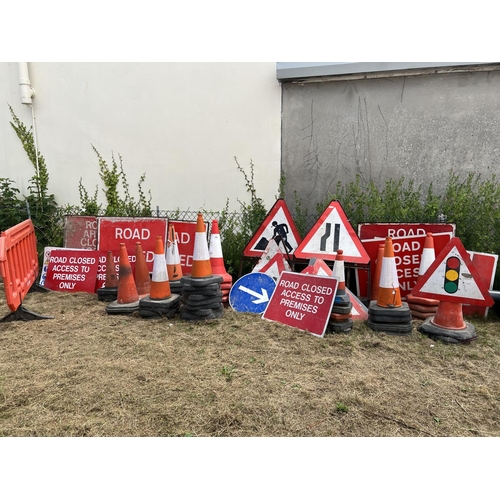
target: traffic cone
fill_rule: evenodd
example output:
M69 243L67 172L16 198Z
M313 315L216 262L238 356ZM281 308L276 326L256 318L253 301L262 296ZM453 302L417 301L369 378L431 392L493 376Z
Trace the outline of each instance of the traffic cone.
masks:
M198 213L196 227L191 273L191 278L205 278L210 277L213 275L209 252L204 221L201 213Z
M113 255L111 250L107 252L106 265L106 272L105 283L103 287L97 289L98 300L101 301L111 302L117 299L118 283L118 277L116 273Z
M379 289L377 299L377 305L380 307L398 307L402 306L397 270L393 247L392 238L387 237L385 241L384 252L380 274Z
M137 290L139 297L143 297L147 296L150 292L151 286L151 281L149 272L143 250L140 242L136 242L135 254L136 258L135 267L135 279Z
M164 249L163 240L161 236L157 236L155 247L153 269L150 294L140 300L139 313L141 317L150 318L166 317L171 318L179 311L181 303L181 295L171 293L167 272L166 261Z
M180 256L178 246L177 232L176 234L174 224L169 224L166 252L166 263L171 292L176 293L180 293L182 290L182 286L181 279L183 275L182 267L180 261Z
M439 303L439 301L435 299L413 296L410 291L405 298L408 303L414 319L425 319L436 314ZM435 259L435 255L434 242L432 233L427 233L426 236L420 262L418 277L422 277Z
M338 282L337 290L336 295L335 302L339 302L336 297L341 297L347 295L345 284L345 278L344 261L343 250L339 249L337 252L336 258L334 262L333 269L332 277L336 278Z
M432 233L428 232L425 239L423 251L422 251L420 264L418 276L423 276L429 267L435 259L435 253L434 242L433 238Z
M119 274L118 285L117 300L112 302L106 307L106 312L113 314L127 314L135 311L139 309L139 298L132 270L126 248L125 243L120 243L119 256Z
M226 304L229 302L229 295L232 284L232 276L226 271L224 263L221 241L218 224L218 222L215 218L212 222L211 231L209 250L210 256L210 260L213 274L222 276L222 280L220 287L223 295L222 302Z
M377 300L380 282L380 278L382 263L384 252L384 244L380 244L378 248L378 252L377 257L375 264L374 274L371 283L371 289L370 300Z
M150 289L150 298L157 300L167 299L171 296L171 292L167 272L163 241L161 236L157 236L155 247L153 270Z

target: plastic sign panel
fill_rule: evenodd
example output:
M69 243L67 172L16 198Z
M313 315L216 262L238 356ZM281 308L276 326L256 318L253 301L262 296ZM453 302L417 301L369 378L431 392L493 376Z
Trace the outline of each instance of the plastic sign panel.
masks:
M98 251L98 263L96 281L96 294L98 289L104 287L106 280L107 251ZM117 277L119 276L119 252L113 252L114 271ZM135 255L129 255L129 261L134 260L134 264L136 259Z
M304 274L284 271L280 276L274 293L263 315L264 319L277 322L306 331L316 336L323 337L326 331L337 289L338 283L337 278Z
M450 240L424 274L418 280L412 291L413 295L435 299L446 302L488 306L495 304L487 287L477 271L459 238L455 237Z
M239 278L232 287L229 294L229 304L236 312L245 312L259 314L263 313L266 308L268 303L276 288L276 282L272 277L264 273L256 272L258 273L250 273Z
M358 225L358 235L361 240L391 237L391 238L417 236L424 236L428 233L451 233L454 237L456 228L455 224L435 223L364 223Z
M339 202L332 201L322 215L297 248L295 252L295 257L304 259L319 258L326 260L335 260L338 249L342 249L345 262L349 262L362 264L366 264L371 260L347 218Z
M290 266L284 255L275 241L271 240L268 244L265 251L262 255L257 264L253 269L252 272L261 272L269 275L276 281L284 270L291 271Z
M97 233L98 225L96 216L65 216L64 235L64 247L69 248L76 248L96 250L97 248Z
M183 275L187 275L191 274L196 228L197 221L176 221L170 220L168 226L173 225L175 230L177 245L179 253L180 263ZM206 231L208 241L209 224L204 220ZM165 252L167 248L167 245L165 245Z
M98 251L88 250L63 249L51 249L48 266L43 286L54 291L80 292L95 293L96 278L98 265Z
M154 253L156 242L156 237L160 235L165 243L167 232L167 218L143 218L109 217L102 217L98 219L98 250L106 252L110 250L115 254L119 254L120 243L125 243L131 266L133 273L135 270L135 256L136 242L140 242L144 253L149 272L152 273L154 260Z
M243 251L243 255L247 257L260 257L265 250L268 244L271 240L275 241L284 254L289 255L293 255L298 245L302 240L287 206L283 199L279 199L268 213L265 219L253 236Z

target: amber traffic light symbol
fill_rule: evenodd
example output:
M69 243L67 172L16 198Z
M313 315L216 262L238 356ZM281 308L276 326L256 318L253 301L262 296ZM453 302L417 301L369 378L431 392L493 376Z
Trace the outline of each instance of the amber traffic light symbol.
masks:
M446 262L444 282L444 290L448 293L452 294L457 292L460 274L460 259L454 256L447 258Z

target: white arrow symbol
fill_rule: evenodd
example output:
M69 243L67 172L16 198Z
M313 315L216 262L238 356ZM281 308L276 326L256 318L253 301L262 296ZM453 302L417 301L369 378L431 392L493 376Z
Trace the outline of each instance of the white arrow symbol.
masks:
M253 290L247 288L241 285L240 284L239 289L251 295L252 295L258 299L251 302L255 303L253 304L258 304L263 303L269 301L269 298L266 290L262 288L261 287L262 293L262 294L259 293Z

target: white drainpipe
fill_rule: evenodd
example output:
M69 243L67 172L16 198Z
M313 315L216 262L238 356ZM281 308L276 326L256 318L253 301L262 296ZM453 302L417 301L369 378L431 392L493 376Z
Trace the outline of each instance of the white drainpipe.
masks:
M29 78L28 63L26 62L18 62L19 76L19 84L21 88L21 100L22 104L31 105L32 103L32 99L35 95L35 91L31 86Z

